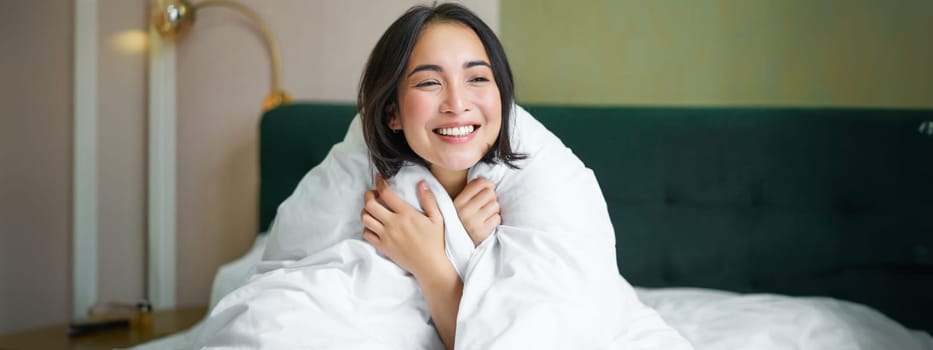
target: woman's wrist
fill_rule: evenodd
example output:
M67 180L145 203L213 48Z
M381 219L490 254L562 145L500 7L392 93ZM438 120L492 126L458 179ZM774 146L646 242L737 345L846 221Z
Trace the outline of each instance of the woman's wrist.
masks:
M413 274L416 280L423 290L425 289L448 288L453 285L456 285L460 278L450 261L445 257L437 263L431 264L421 271Z

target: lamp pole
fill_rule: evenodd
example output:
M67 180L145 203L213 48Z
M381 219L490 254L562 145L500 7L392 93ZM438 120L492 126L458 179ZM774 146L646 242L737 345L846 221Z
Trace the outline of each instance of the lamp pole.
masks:
M183 36L193 25L198 11L210 7L224 7L232 9L249 18L259 31L265 43L270 59L270 91L263 101L262 110L267 111L283 104L291 103L291 96L281 88L280 79L281 74L280 65L281 60L278 47L268 27L258 14L250 8L240 3L230 0L206 0L193 4L186 0L154 0L151 16L153 26L163 37L175 39Z

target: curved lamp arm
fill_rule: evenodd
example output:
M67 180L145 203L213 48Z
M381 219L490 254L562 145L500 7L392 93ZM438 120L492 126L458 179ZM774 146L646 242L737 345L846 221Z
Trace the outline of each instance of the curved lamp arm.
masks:
M270 58L271 73L270 92L263 102L263 111L267 111L280 105L290 103L292 99L287 92L280 88L280 57L278 49L270 31L263 20L249 7L232 0L205 0L193 5L188 0L154 0L152 11L152 24L163 37L170 38L178 38L188 31L193 24L196 12L207 7L226 7L237 11L249 18L259 30L265 42Z

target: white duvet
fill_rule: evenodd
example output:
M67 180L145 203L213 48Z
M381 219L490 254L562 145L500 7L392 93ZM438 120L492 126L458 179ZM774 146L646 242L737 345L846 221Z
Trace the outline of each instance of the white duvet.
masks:
M692 346L651 309L640 303L632 287L617 273L614 234L596 177L557 138L521 108L514 109L513 148L529 156L517 171L504 165L479 164L470 170L469 178L485 177L495 183L504 223L475 249L445 191L424 166L406 166L389 181L395 191L414 206L420 208L415 191L418 180L428 180L444 216L447 255L465 284L458 314L455 345L459 349L688 349ZM364 190L373 189L373 176L358 118L353 121L343 142L336 145L321 164L303 178L293 194L280 206L269 237L263 259L252 279L219 302L203 325L197 348L427 349L443 349L416 281L361 238L362 227L359 218Z
M701 289L638 289L637 293L619 276L615 266L613 234L604 203L592 173L536 121L519 108L516 118L516 148L533 156L518 172L482 165L472 171L471 178L483 176L495 181L505 224L478 247L474 249L445 196L437 198L445 216L448 256L465 281L458 322L456 346L462 349L514 349L537 348L566 349L637 349L641 348L680 349L736 349L933 349L933 340L927 333L909 330L868 307L829 298L798 298L775 295L745 295ZM360 239L362 192L374 186L360 174L372 175L355 119L345 139L332 150L324 162L309 173L279 211L270 237L260 236L252 251L239 261L224 266L215 278L211 316L188 332L141 346L137 350L206 348L333 349L442 349L417 285L411 277ZM417 167L408 167L393 181L395 190L417 207L414 184L429 173ZM447 193L431 181L435 195Z
M739 294L715 290L692 288L672 288L648 289L636 287L636 291L643 303L654 308L668 323L688 339L697 350L755 349L760 350L801 349L891 349L914 350L933 349L933 339L925 332L909 330L867 306L829 298L806 298L764 294ZM266 235L259 235L253 248L241 258L221 267L215 277L211 295L211 306L249 278L252 267L259 261L265 246ZM200 332L202 323L185 332L138 346L133 350L191 349Z

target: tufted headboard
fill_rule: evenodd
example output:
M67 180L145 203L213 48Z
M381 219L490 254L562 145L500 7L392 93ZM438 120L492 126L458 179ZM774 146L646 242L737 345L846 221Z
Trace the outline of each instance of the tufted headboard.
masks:
M543 124L555 133L597 174L616 231L618 263L621 273L634 285L648 287L689 286L737 291L829 296L870 305L909 327L933 331L933 137L920 133L920 124L933 119L932 110L757 108L677 108L526 106ZM279 203L290 194L301 177L323 158L332 145L342 139L355 110L353 105L299 103L272 110L263 117L260 129L261 146L260 231L266 231Z

